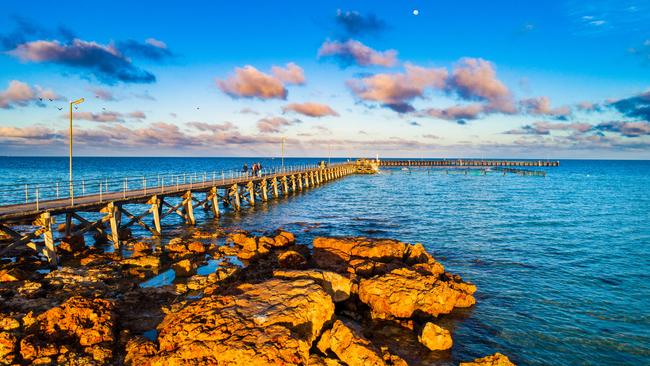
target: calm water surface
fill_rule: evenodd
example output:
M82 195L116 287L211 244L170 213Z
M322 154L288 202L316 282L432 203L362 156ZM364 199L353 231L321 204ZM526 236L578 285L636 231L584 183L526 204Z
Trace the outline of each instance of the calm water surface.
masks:
M421 242L451 271L478 285L477 305L468 311L445 320L455 337L449 364L500 351L519 364L538 365L599 365L650 364L650 173L650 162L630 161L562 161L560 168L551 168L547 177L526 177L493 173L486 175L445 174L442 170L386 170L375 176L351 176L295 196L223 216L220 225L260 231L271 230L281 226L297 233L300 241L308 243L317 235L357 235L394 238L409 242ZM233 168L253 159L193 159L85 158L77 163L78 175L103 176L183 171L178 164L183 163L187 172ZM41 160L30 158L4 158L0 163L0 183L18 179L51 177L53 173ZM66 179L66 158L52 158L60 176ZM262 161L268 166L278 163L277 159ZM172 230L177 223L169 221L165 230ZM285 163L305 163L303 159L292 159Z

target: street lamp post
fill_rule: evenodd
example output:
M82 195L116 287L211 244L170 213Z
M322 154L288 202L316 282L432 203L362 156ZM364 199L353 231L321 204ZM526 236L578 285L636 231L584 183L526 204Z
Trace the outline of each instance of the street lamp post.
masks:
M73 137L73 106L84 102L84 98L81 98L70 102L70 113L69 136L69 185L70 193L71 205L74 205L74 199L73 180L72 159Z

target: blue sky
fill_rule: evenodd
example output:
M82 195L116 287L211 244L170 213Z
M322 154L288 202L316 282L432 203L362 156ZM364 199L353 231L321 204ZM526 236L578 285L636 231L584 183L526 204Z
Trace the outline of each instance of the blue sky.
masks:
M83 96L87 101L74 111L77 155L131 155L228 156L277 155L284 136L289 156L343 156L480 157L578 158L650 158L650 3L639 1L567 1L530 2L500 1L431 2L419 1L382 2L348 1L219 2L203 1L176 3L133 2L85 3L55 7L44 1L4 1L0 28L0 155L66 155L67 101Z

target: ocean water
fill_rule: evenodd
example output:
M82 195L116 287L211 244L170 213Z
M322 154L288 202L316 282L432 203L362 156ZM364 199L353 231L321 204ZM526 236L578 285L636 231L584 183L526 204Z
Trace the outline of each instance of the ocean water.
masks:
M499 351L508 355L515 363L526 365L650 365L650 161L567 161L557 168L549 168L547 177L522 176L492 172L485 175L422 169L385 169L378 175L351 176L287 198L224 214L218 223L199 217L199 224L207 228L216 225L262 231L283 227L296 233L300 242L309 243L318 235L347 235L394 238L412 243L421 242L450 271L477 285L477 304L469 310L444 317L443 322L453 333L454 345L449 356L441 364L453 364ZM112 158L81 158L77 163L77 176L116 176L238 168L245 161L253 162L260 159ZM56 176L67 179L67 159L50 157L59 171L54 172L39 158L2 158L0 162L0 184L19 179L47 179ZM178 229L178 221L168 221L162 230L170 232ZM285 165L311 163L318 160L287 159ZM267 166L278 165L276 159L261 161Z

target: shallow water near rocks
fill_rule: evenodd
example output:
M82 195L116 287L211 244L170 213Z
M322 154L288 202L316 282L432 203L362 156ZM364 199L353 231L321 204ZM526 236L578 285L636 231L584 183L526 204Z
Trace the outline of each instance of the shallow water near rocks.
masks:
M349 235L393 238L412 243L421 242L450 271L478 285L477 304L470 309L443 317L444 325L453 332L454 345L445 363L452 364L497 352L505 353L516 363L529 365L650 364L650 267L650 162L628 161L562 161L560 167L548 169L548 177L530 177L492 172L482 175L421 169L387 170L375 176L351 176L290 197L244 209L240 213L226 212L217 223L206 217L201 209L196 211L200 229L240 228L260 233L282 227L295 233L300 243L310 243L315 236ZM161 286L174 282L174 273L170 270L144 282L142 286ZM162 229L171 237L185 232L179 218L170 217ZM214 159L188 159L192 167L209 170L214 164ZM141 160L121 158L118 165L125 171L140 166ZM201 271L214 271L218 263L210 261ZM157 164L161 169L174 167L175 157L166 164ZM104 162L85 165L87 170L99 169ZM12 169L0 164L0 173ZM135 236L147 233L136 229Z
M550 169L547 177L529 177L491 173L475 176L413 169L409 172L393 170L374 176L353 176L312 191L237 214L227 214L220 220L223 226L240 226L246 229L270 230L280 226L296 233L304 243L319 235L357 235L394 238L408 242L422 242L449 270L478 285L477 305L450 323L454 341L450 364L499 351L510 356L515 363L529 365L650 364L650 265L650 162L632 162L566 161L558 168Z

